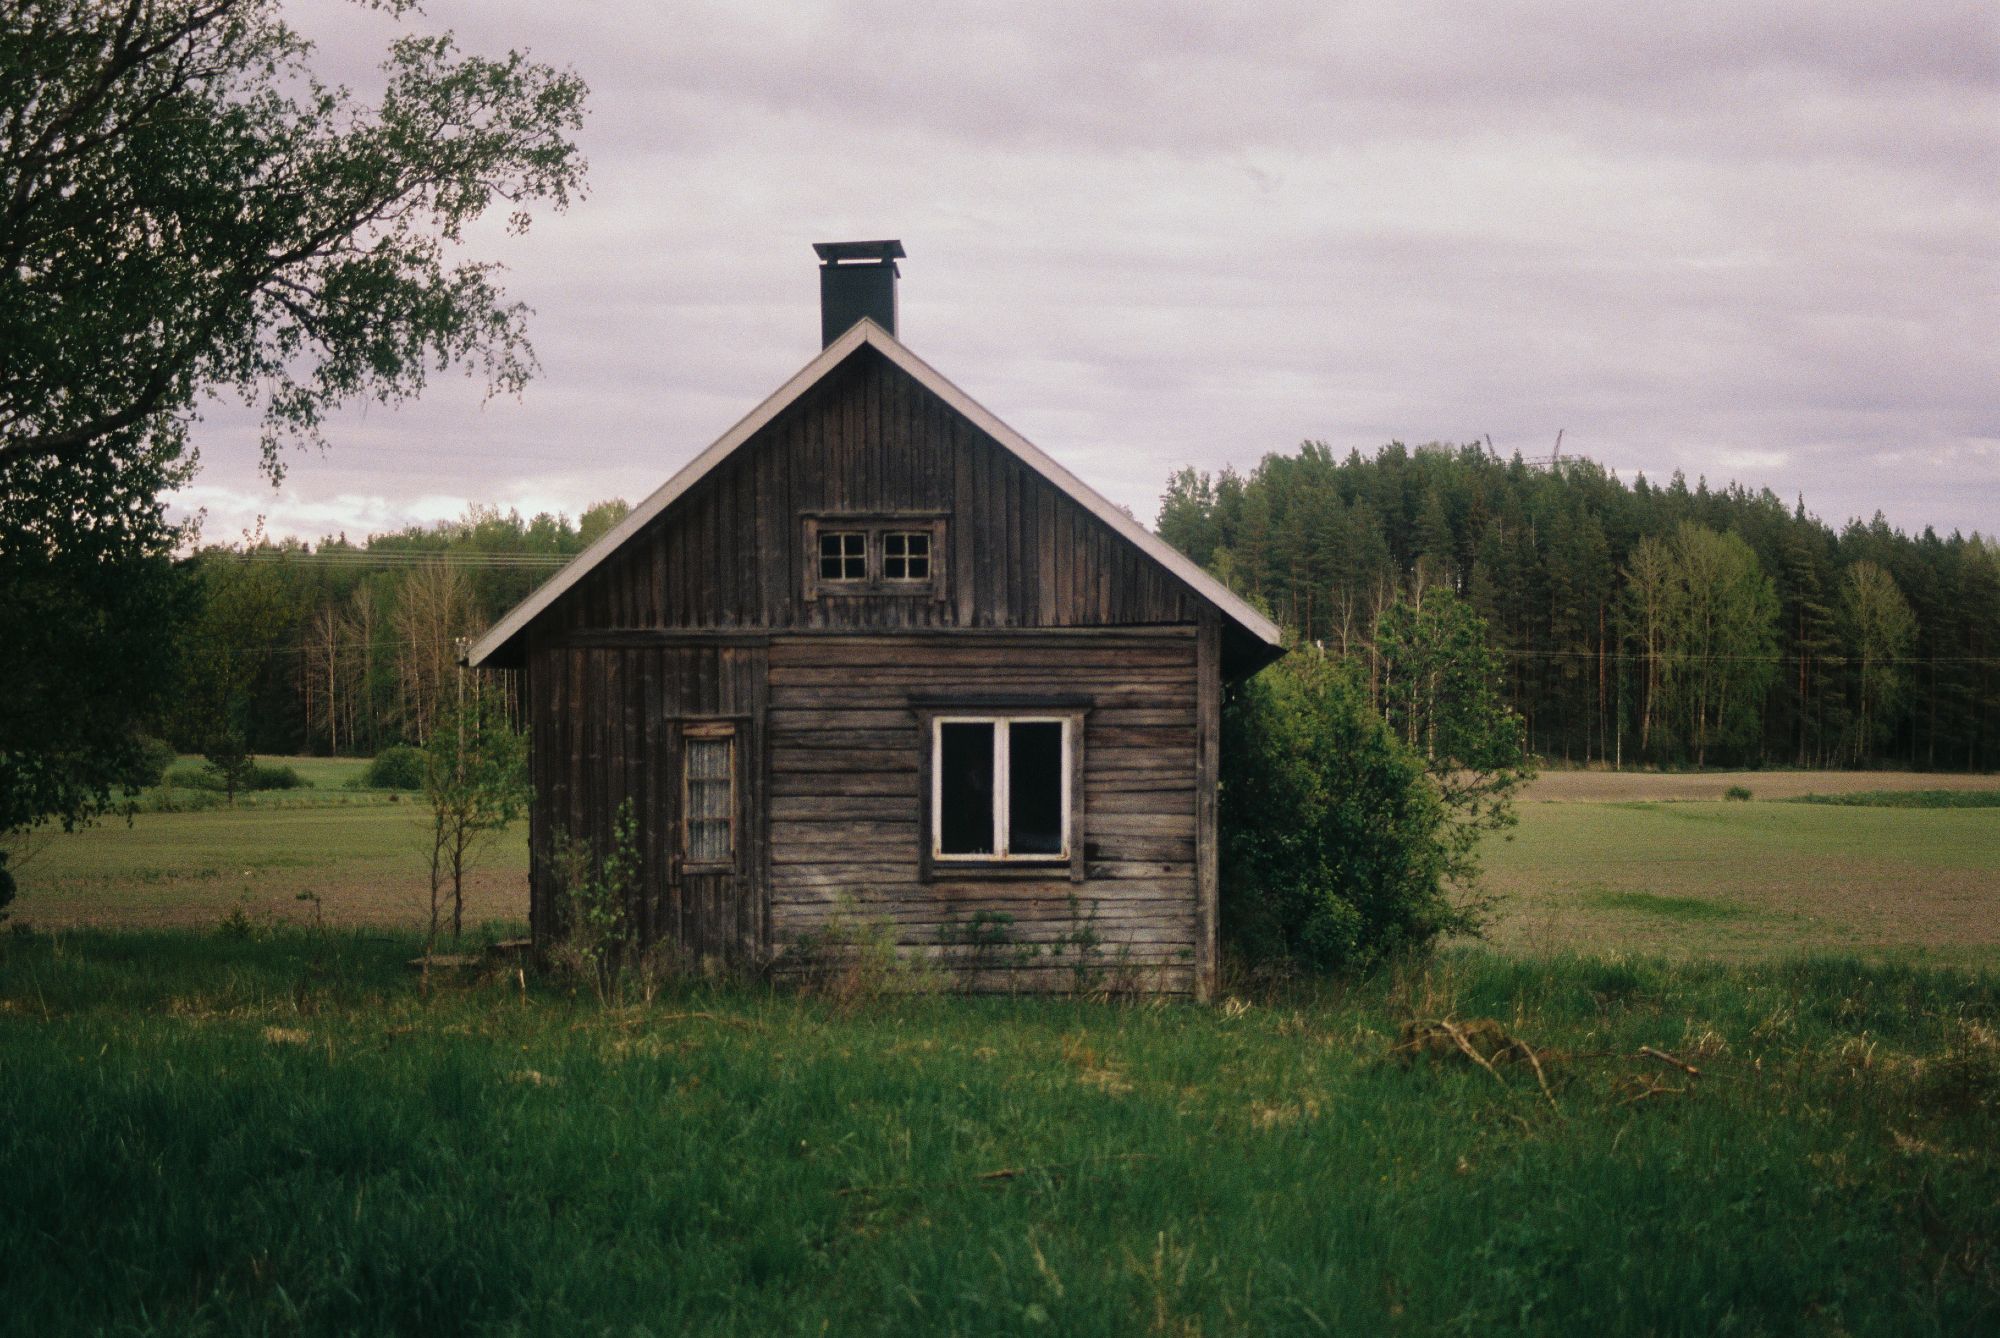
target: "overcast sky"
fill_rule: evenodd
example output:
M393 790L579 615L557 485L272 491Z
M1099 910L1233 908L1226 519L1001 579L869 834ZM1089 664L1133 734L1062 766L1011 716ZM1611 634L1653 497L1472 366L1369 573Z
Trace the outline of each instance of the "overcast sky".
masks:
M1769 487L1835 523L1879 510L1903 528L2000 530L2000 14L1985 0L1509 6L1421 3L1184 4L548 3L543 0L434 0L404 26L454 30L468 51L523 49L588 81L589 197L517 240L480 232L474 253L506 262L508 292L530 304L542 372L521 398L484 402L481 383L439 378L416 405L343 414L326 455L295 457L278 491L257 475L254 424L219 407L196 429L204 466L180 504L207 509L206 540L231 541L261 516L272 535L360 534L458 515L471 502L563 511L650 492L818 351L815 240L902 238L902 339L991 410L1149 524L1169 471L1239 467L1313 437L1339 449L1488 437L1501 452L1547 455L1555 439L1619 471ZM295 3L321 74L365 88L396 25L339 0Z

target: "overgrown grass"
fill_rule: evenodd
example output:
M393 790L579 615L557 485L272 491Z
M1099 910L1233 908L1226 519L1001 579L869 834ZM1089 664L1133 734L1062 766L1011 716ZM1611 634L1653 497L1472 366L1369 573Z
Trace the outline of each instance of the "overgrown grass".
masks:
M242 943L203 935L79 935L0 940L0 1258L14 1330L847 1333L1708 1332L1978 1332L2000 1321L2000 977L1823 960L1740 967L1579 958L1534 962L1470 953L1354 986L1223 1007L915 997L846 1008L752 989L686 992L614 1011L510 974L424 995L404 965L414 939L293 934ZM1548 1095L1527 1066L1396 1060L1398 1025L1409 1018L1487 1018L1538 1049Z
M1786 802L1809 804L1881 808L1934 809L2000 808L2000 790L1885 790L1827 794L1809 794L1792 798Z

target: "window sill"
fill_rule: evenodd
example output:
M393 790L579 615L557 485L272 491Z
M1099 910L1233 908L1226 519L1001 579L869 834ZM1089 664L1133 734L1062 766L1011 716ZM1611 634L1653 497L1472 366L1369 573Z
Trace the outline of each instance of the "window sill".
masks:
M1073 862L1069 855L1043 857L999 859L955 859L932 857L928 862L928 881L945 882L957 879L982 880L1026 879L1047 881L1055 878L1070 879Z

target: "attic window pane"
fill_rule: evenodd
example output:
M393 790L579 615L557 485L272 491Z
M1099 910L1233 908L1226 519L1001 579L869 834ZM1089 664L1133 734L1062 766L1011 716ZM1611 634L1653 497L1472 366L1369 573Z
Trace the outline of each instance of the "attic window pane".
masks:
M1057 721L1017 721L1009 723L1008 810L1007 850L1014 855L1059 854L1063 851L1063 725Z
M732 737L689 737L685 742L686 859L693 864L726 863L733 857L734 798Z
M990 721L940 723L937 755L939 852L948 855L993 854L995 725Z
M827 581L863 581L867 578L866 533L858 531L830 531L820 533L820 579Z
M930 534L926 532L889 532L884 535L884 578L890 580L926 581L930 579Z

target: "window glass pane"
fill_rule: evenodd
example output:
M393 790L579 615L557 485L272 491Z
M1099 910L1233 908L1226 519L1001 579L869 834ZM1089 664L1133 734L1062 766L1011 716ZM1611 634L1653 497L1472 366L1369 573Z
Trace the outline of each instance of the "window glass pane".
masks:
M884 535L884 578L890 580L928 580L930 575L930 535L926 532L891 532Z
M849 580L857 581L866 579L866 534L859 532L834 531L820 533L820 579L832 581Z
M948 722L940 725L936 761L939 792L938 835L940 854L993 854L993 823L994 725L990 722Z
M731 824L726 821L701 820L688 822L688 861L695 864L724 863L731 859Z
M692 863L725 862L733 856L733 738L686 738L684 753L687 844L686 857Z
M1062 726L1060 722L1010 722L1009 761L1008 847L1011 854L1061 854L1063 850L1063 767Z

